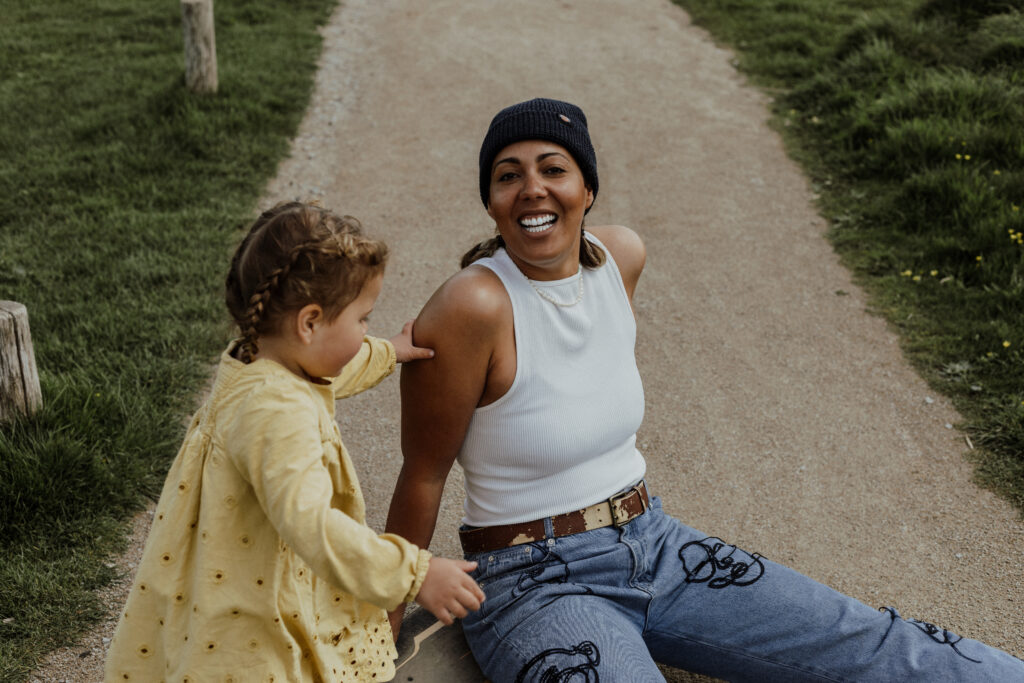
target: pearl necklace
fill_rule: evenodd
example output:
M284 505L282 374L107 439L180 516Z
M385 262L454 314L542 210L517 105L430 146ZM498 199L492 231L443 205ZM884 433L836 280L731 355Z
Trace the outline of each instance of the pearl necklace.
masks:
M533 280L527 279L531 286L541 298L559 307L572 307L580 303L583 297L584 291L582 272L580 272L578 279L578 289L576 297L574 301L567 303L559 301L535 285Z

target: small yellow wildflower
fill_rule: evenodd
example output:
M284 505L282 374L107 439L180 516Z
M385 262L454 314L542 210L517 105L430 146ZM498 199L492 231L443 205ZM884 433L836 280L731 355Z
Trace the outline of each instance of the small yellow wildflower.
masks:
M995 175L997 176L1001 174L999 169L993 171L993 175Z
M930 275L935 278L938 274L938 270L934 270L934 269L930 271Z
M818 124L820 123L820 119L816 116L812 116L810 120L812 124Z
M920 275L917 275L913 276L912 280L916 282L920 282L921 278L921 276Z
M962 155L960 153L958 153L954 155L957 160L961 160L962 159Z
M990 352L992 351L988 352L987 351L986 355L989 359L990 358L994 357L994 352Z
M1011 205L1012 209L1012 211L1017 212L1021 209L1020 208L1018 205Z
M912 275L912 271L910 270L905 270L900 273L903 277L908 277Z
M1002 345L1003 345L1004 348L1008 348L1011 346L1011 342L1009 341L1003 341Z
M965 147L967 145L966 141L961 141L961 145Z
M971 159L971 155L968 154L964 156L965 161L966 160L970 160Z
M976 256L976 262L980 262L983 260L983 256L981 255Z

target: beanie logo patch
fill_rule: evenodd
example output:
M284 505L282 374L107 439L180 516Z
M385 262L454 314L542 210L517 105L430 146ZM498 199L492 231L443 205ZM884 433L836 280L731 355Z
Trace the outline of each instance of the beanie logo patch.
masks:
M570 123L571 121L569 117L563 114L559 114L559 118L564 122L566 123Z

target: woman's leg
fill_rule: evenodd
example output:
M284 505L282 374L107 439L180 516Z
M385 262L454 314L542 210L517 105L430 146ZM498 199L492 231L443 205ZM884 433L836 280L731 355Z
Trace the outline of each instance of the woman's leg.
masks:
M565 681L650 683L664 681L641 636L643 613L649 597L645 592L620 588L632 571L627 549L620 546L615 529L602 529L556 540L552 545L542 542L471 556L480 563L474 575L488 596L481 609L463 620L464 632L474 656L488 678L496 683L532 683Z
M638 580L654 594L644 637L656 661L733 681L995 681L1024 680L1024 662L1001 651L945 631L928 623L902 619L893 609L876 610L785 567L694 530L656 511L624 529L624 538L641 549L643 570Z

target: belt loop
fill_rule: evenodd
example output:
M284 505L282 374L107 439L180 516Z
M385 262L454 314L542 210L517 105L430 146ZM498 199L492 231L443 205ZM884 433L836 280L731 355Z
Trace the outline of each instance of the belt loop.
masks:
M543 521L544 525L544 529L545 539L550 539L555 538L554 526L552 517L548 516L550 517L545 517Z

